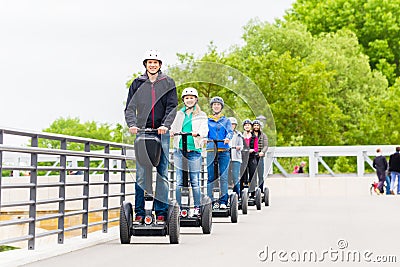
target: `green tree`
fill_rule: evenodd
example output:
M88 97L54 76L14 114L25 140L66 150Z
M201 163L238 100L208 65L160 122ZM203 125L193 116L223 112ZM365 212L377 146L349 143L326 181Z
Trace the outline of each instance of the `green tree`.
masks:
M107 141L116 142L123 142L123 129L122 125L118 124L114 127L106 123L98 123L91 121L81 123L79 118L64 118L60 117L62 118L57 119L47 128L42 130L45 132L55 133L60 134L87 138ZM60 148L60 142L52 140L44 139L39 139L39 146L49 148ZM71 142L72 143L68 143L68 149L75 150L83 150L84 144L75 143ZM94 146L92 149L100 149L102 148Z
M314 0L297 0L284 18L288 21L299 21L305 25L310 33L317 35L324 33L336 32L342 29L349 29L355 33L364 52L369 58L369 62L371 67L380 71L386 76L392 85L396 78L400 76L400 35L398 34L400 29L400 0L328 0L324 1Z
M302 24L294 22L285 23L280 21L274 24L252 20L245 28L244 38L245 46L235 48L227 57L226 63L232 65L245 73L260 87L271 106L276 121L279 144L286 145L296 136L303 136L302 145L324 145L361 144L369 140L361 133L363 122L374 120L369 102L372 97L385 94L387 86L386 79L378 72L371 72L367 58L359 48L356 36L351 31L339 31L335 33L312 36Z

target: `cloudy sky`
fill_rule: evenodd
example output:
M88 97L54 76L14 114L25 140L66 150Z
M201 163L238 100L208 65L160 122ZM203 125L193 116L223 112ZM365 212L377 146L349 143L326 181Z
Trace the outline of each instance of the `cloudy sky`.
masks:
M280 18L295 0L250 0L246 1L206 0L199 1L167 0L140 1L126 0L0 0L0 127L39 131L47 127L56 119L62 117L79 117L82 122L92 120L102 123L124 123L123 104L127 94L125 83L132 73L143 71L142 58L144 51L148 49L158 49L162 55L166 64L172 65L177 63L176 53L193 53L201 56L206 50L211 40L222 52L232 45L241 43L242 27L252 18L273 22L275 18Z

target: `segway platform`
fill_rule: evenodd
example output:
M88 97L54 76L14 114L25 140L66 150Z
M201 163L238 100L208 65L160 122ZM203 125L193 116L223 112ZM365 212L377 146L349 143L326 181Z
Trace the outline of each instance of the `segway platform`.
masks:
M201 220L197 216L195 217L181 217L180 220L180 226L183 227L200 227L201 225Z
M136 225L134 224L131 229L132 231L132 235L137 236L166 236L167 234L167 229L166 224L152 224L148 225L142 224L138 224Z

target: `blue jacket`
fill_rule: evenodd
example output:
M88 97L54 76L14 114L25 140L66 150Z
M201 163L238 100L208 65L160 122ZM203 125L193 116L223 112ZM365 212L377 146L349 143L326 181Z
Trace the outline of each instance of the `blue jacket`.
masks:
M233 134L231 123L229 119L224 116L221 116L218 121L216 121L212 118L208 117L208 126L209 130L208 135L208 139L217 140L221 140L227 138L232 140ZM221 149L228 149L230 148L229 144L225 144L222 142L218 142L218 148ZM212 150L214 147L214 143L212 142L208 142L207 145L207 150Z

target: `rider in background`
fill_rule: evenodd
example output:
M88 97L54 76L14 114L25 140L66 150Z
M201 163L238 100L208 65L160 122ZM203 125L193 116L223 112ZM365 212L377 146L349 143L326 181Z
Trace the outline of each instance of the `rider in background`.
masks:
M247 119L243 121L243 126L244 130L243 134L244 146L244 150L242 154L242 164L241 191L245 186L249 186L249 192L251 193L251 197L254 197L255 193L255 187L256 185L254 180L257 166L257 161L256 157L258 153L258 140L257 136L253 133L252 128L252 124L251 120Z
M171 136L178 132L192 133L192 135L187 137L187 156L190 182L193 191L194 207L194 216L200 216L201 195L199 179L202 159L201 154L202 148L204 144L203 140L208 134L208 123L206 113L201 110L198 104L198 93L196 89L190 87L184 89L181 96L185 106L178 111L170 131ZM181 207L181 191L183 186L182 157L183 159L182 136L175 136L174 138L173 145L175 149L174 154L174 164L176 168L176 180L177 184L176 189L176 199Z
M258 139L258 155L256 155L257 165L257 171L259 188L260 188L262 193L264 190L264 159L266 155L268 148L268 138L264 132L262 130L262 125L261 121L257 119L252 122L253 126L253 132L256 136Z
M242 164L242 158L243 140L242 135L236 128L238 123L237 122L236 118L232 117L228 118L231 122L232 127L233 131L233 136L230 142L231 151L230 174L232 178L233 184L234 184L233 191L237 193L238 197L240 197L240 185L239 181L241 162Z
M222 113L222 109L224 108L224 100L220 97L216 96L210 100L210 104L212 111L212 115L209 115L208 122L208 126L209 130L208 137L209 140L225 140L217 143L218 151L218 159L221 195L219 202L221 209L226 209L228 201L228 175L230 159L230 150L229 143L232 138L233 134L231 123ZM213 161L215 157L214 148L215 142L207 142L207 169L208 173L207 190L208 195L212 200L212 191L215 185L215 178Z

